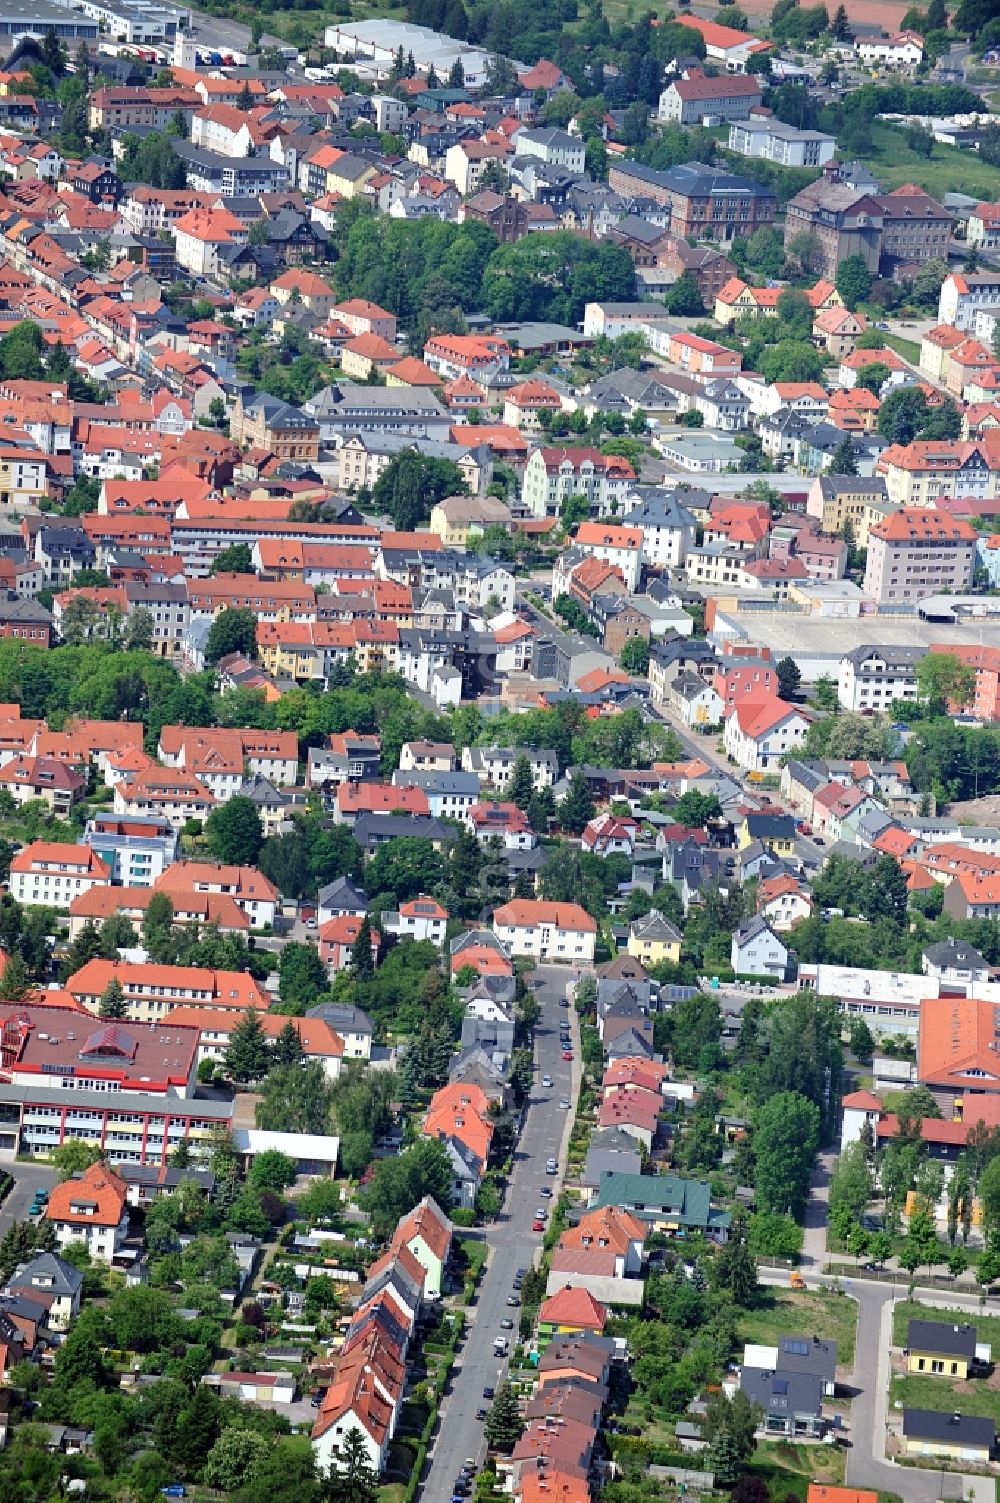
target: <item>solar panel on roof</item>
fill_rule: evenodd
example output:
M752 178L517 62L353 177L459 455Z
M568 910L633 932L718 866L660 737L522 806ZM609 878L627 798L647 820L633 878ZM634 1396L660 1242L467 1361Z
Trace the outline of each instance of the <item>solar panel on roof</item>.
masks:
M809 1352L809 1343L803 1339L797 1338L786 1338L782 1340L782 1350L787 1353L806 1356Z
M787 1380L775 1378L772 1384L772 1390L775 1395L786 1395L788 1389Z

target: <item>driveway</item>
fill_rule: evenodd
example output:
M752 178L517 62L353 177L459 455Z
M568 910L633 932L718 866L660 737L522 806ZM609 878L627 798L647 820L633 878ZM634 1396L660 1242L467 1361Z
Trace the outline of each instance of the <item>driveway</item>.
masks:
M26 1220L36 1189L51 1190L58 1177L56 1171L47 1165L23 1162L3 1166L15 1179L14 1187L0 1206L0 1235L4 1234L14 1222Z
M456 1359L449 1391L442 1403L439 1424L420 1492L427 1503L441 1503L452 1496L452 1485L467 1457L480 1464L486 1455L482 1421L476 1420L476 1409L489 1407L483 1396L483 1386L497 1386L506 1374L508 1362L493 1355L493 1341L505 1333L514 1349L520 1310L506 1307L517 1267L528 1267L539 1255L543 1234L530 1231L536 1205L552 1207L564 1172L573 1112L559 1107L560 1098L576 1102L580 1076L579 1028L575 1010L558 1007L575 973L567 967L543 966L530 976L542 1013L536 1029L536 1078L514 1159L514 1164L501 1214L484 1234L489 1253L475 1304L467 1313L468 1333ZM559 1020L568 1016L574 1041L572 1065L561 1058ZM545 1161L552 1156L559 1160L560 1176L554 1177L545 1174ZM500 1321L508 1316L515 1322L513 1332L500 1332ZM538 1194L543 1184L553 1188L553 1199L543 1201ZM539 1085L544 1074L552 1077L552 1089Z

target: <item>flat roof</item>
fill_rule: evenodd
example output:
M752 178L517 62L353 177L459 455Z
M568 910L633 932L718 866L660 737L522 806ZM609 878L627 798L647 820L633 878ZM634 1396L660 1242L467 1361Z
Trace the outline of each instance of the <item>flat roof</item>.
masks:
M842 655L859 646L930 646L935 643L1000 647L1000 623L981 620L945 625L912 617L868 616L856 618L808 617L790 614L749 615L725 612L726 617L736 622L747 631L749 641L770 647L781 655L788 653L801 656L838 651ZM810 583L808 593L816 593Z
M147 1111L152 1115L215 1119L223 1122L232 1119L233 1103L138 1090L109 1093L78 1089L71 1091L31 1084L15 1085L0 1083L0 1102L24 1103L59 1106L68 1110L112 1108L124 1113Z

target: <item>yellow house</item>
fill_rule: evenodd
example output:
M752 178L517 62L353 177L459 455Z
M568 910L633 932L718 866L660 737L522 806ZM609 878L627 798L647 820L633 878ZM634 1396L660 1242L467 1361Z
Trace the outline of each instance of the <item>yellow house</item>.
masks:
M908 1325L906 1356L908 1372L915 1374L936 1375L966 1381L975 1360L977 1334L975 1326L968 1323L959 1324L946 1321L911 1319Z
M645 964L653 964L664 962L675 964L680 961L682 938L681 934L667 918L655 909L646 915L634 921L630 927L627 949L629 955Z
M471 534L483 532L489 526L500 526L508 533L513 530L513 520L509 508L498 498L457 495L445 498L433 507L430 518L430 530L440 537L446 548L466 548Z
M738 832L738 848L742 851L755 841L759 841L778 857L792 856L795 850L796 836L794 819L788 815L780 815L752 813L745 816Z
M969 1462L984 1463L989 1462L995 1443L995 1425L992 1419L945 1411L905 1408L903 1414L903 1437L905 1453L912 1456L925 1456Z

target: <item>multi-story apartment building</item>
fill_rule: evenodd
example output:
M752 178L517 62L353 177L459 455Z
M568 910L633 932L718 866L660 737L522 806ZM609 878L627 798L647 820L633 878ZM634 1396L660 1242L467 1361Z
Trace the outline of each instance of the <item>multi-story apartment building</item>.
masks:
M882 272L891 271L894 265L919 263L932 259L947 259L953 221L953 215L926 192L912 184L907 184L877 198L883 217L881 254Z
M569 449L539 448L532 453L525 467L522 489L522 502L536 518L557 516L563 503L572 495L586 495L591 514L599 517L620 510L635 476L632 464L621 456L606 456L593 449Z
M884 214L876 198L842 181L837 163L829 160L824 167L823 176L809 184L791 199L786 206L784 241L786 248L803 233L813 237L819 249L820 263L817 269L822 276L835 279L838 265L852 255L860 255L871 273L877 273L881 254Z
M838 535L848 522L854 534L855 544L860 548L866 548L870 527L883 519L890 505L886 481L881 475L870 479L822 474L814 479L807 496L806 514L818 520L820 529L824 534Z
M9 886L12 897L21 904L47 906L66 910L73 899L96 885L109 885L111 878L110 868L90 846L36 840L17 853L11 861Z
M1000 494L1000 471L991 468L990 455L981 441L952 442L916 440L907 445L890 445L878 459L877 468L885 477L889 502L914 507L930 507L941 496L993 498Z
M846 710L868 714L886 712L896 699L915 699L917 695L917 665L927 652L924 647L886 646L860 646L845 654L841 660L838 678L838 697L840 705Z
M870 530L864 590L880 603L907 603L946 591L960 594L967 590L973 578L977 533L967 522L926 508L905 507L877 524Z
M939 296L938 317L939 324L948 324L966 332L973 328L978 310L984 308L1000 309L1000 271L978 273L953 273L944 279Z

